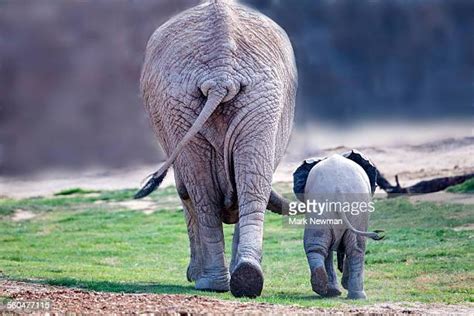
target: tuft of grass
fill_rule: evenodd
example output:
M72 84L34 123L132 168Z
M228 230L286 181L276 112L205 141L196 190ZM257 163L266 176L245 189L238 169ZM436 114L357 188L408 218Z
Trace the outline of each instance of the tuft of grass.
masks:
M156 191L151 197L159 211L150 214L126 209L111 202L130 198L136 190L102 191L96 196L76 195L18 200L0 200L0 210L18 207L42 212L42 216L23 222L12 222L6 216L0 222L0 267L7 278L82 288L90 290L135 293L173 293L202 295L235 300L230 293L212 293L195 291L192 283L186 282L186 270L189 259L188 237L184 218L174 186ZM322 307L371 304L381 302L426 302L463 303L472 301L474 278L473 261L474 239L470 230L456 228L474 224L474 216L471 205L438 204L426 202L411 203L407 198L376 200L376 210L371 216L371 229L385 229L386 238L381 241L367 241L365 288L370 299L362 302L352 302L343 298L321 299L312 292L308 267L303 247L303 229L284 227L281 216L267 212L265 217L263 269L265 273L264 292L256 301L261 302ZM233 225L224 225L227 261L230 256ZM278 191L289 196L291 185L279 184Z
M474 178L467 180L466 181L462 183L448 188L447 191L453 193L474 193Z
M98 197L97 196L97 200L106 201L120 201L129 200L133 199L133 197L137 189L121 189L123 190L107 191L102 191Z
M53 195L57 196L76 195L82 194L82 195L86 194L99 193L101 192L97 190L92 190L77 188L71 188L69 189L63 190L58 192Z

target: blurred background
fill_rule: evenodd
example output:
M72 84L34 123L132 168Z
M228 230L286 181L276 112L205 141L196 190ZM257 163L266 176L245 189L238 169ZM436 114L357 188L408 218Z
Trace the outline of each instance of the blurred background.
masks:
M143 108L138 89L140 69L147 40L156 28L173 15L196 4L197 0L41 0L0 0L0 173L9 176L19 176L53 168L79 169L91 166L118 168L158 163L162 157ZM298 132L319 124L341 132L344 128L397 121L406 124L428 124L430 131L443 133L438 121L472 122L474 105L474 0L247 0L243 2L271 17L286 30L294 46L300 78L295 128ZM465 128L460 132L472 137L472 129ZM367 139L375 135L367 132Z

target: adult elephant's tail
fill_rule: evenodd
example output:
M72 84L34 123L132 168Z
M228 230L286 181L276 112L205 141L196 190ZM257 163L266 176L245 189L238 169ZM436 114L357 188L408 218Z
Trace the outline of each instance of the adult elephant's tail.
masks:
M166 175L167 171L183 148L201 129L205 123L215 110L220 103L232 100L239 91L240 85L230 80L223 80L219 81L215 80L207 80L202 84L200 88L203 94L207 96L207 100L201 112L189 130L181 140L166 162L161 166L159 170L155 172L141 189L135 194L134 198L139 199L148 195L156 189L161 183Z

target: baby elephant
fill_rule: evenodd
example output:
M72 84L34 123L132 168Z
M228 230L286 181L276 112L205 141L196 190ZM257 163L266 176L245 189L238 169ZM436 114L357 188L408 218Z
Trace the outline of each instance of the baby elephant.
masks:
M381 231L367 232L369 217L369 213L374 210L372 198L376 185L377 171L373 164L360 153L354 150L342 155L335 155L319 160L307 160L294 172L294 191L299 200L306 203L306 223L304 235L304 246L311 273L311 283L313 291L324 297L332 297L342 295L337 283L337 278L333 264L333 251L337 251L338 269L343 273L341 285L348 290L348 299L365 299L366 295L363 288L365 247L367 237L377 240L384 238L378 235Z

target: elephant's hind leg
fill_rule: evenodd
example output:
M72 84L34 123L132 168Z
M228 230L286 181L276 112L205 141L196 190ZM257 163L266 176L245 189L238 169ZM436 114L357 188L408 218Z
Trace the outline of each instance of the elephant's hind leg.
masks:
M365 237L357 236L352 233L345 233L343 240L346 251L346 258L344 262L343 283L344 287L348 289L348 294L347 298L352 299L365 299L366 295L364 289L364 268L365 246Z
M217 203L208 197L201 197L201 199L197 199L196 209L198 220L199 241L201 253L201 260L202 262L200 275L195 284L196 289L200 290L219 291L229 291L229 273L225 262L224 249L224 239L222 222L220 214L220 209ZM201 187L202 192L206 190L205 185Z
M328 296L328 287L329 283L328 276L326 269L326 263L329 252L329 247L332 236L330 229L320 229L306 228L304 234L304 246L311 273L311 284L313 291L322 296Z
M249 131L242 132L239 136L244 137L236 144L233 155L239 211L238 238L234 243L235 247L234 252L234 268L231 275L230 288L233 295L237 297L256 297L260 295L263 288L264 278L261 266L262 252L264 215L270 194L273 169L273 145L270 141L274 138L267 134L273 130L263 122Z
M241 215L235 231L238 235L234 235L233 250L231 267L232 271L230 283L230 288L233 295L237 297L249 297L253 298L259 296L263 288L264 276L260 265L261 259L261 251L263 235L263 214L266 207L258 204L249 204L246 206L255 209L255 213L250 213L247 215Z
M202 268L202 253L199 241L199 234L197 218L196 214L192 206L191 200L182 200L183 208L185 216L188 232L190 243L190 262L187 269L186 274L188 281L191 282L198 280L200 276Z
M175 181L178 194L181 200L185 217L190 245L190 261L186 273L187 281L192 282L198 280L202 269L202 250L201 250L197 215L189 195L180 175L178 169L175 172Z
M325 260L325 266L327 274L328 280L327 292L325 296L328 297L334 297L339 296L341 295L341 291L339 289L337 281L337 277L333 261L333 252L331 251L330 250Z
M201 212L201 214L198 213L199 231L199 235L201 239L202 261L203 261L201 273L196 281L195 287L199 290L204 290L221 292L229 290L229 274L228 269L225 263L224 254L224 238L221 217L217 214L213 212Z
M345 258L343 264L343 272L341 280L341 284L343 288L347 290L348 288L349 272L347 258Z
M188 278L195 281L195 288L199 290L214 291L221 292L229 290L229 273L225 262L224 249L224 238L221 214L222 208L222 199L214 181L211 176L213 171L205 152L194 150L192 153L193 146L186 150L187 158L192 160L192 164L179 162L175 169L179 169L179 173L186 187L192 206L188 222L188 230L190 238L191 248L191 262L188 269ZM199 156L193 152L200 152ZM201 146L207 145L202 142Z

